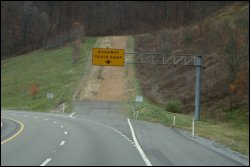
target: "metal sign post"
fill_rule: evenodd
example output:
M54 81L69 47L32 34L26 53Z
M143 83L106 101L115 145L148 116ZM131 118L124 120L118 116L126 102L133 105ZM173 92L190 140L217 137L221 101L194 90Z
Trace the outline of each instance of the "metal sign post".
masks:
M52 105L52 100L54 96L52 92L47 92L47 100L48 98L47 106L50 108Z
M201 82L201 78L202 62L202 56L196 56L196 82L195 91L196 89L195 96L195 120L198 120L199 122L200 118L200 94Z
M137 96L135 97L136 107L136 118L138 118L139 110L143 108L142 101L143 103L143 96Z
M195 91L196 89L195 96L195 112L194 119L199 121L200 119L200 98L201 80L202 60L202 56L196 56L193 54L180 54L160 53L156 53L136 52L132 52L130 53L125 53L126 55L125 59L125 63L130 64L145 64L164 65L176 65L195 66L196 68L196 86ZM135 58L130 58L132 56Z
M49 99L53 99L53 93L49 92L47 94L47 98Z
M136 102L143 102L143 96L136 96L135 99Z

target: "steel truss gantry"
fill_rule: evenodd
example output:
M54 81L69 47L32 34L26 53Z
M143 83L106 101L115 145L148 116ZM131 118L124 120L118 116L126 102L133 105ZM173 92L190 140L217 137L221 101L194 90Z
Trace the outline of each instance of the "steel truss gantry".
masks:
M160 53L139 52L127 52L129 53L125 53L125 63L128 64L143 64L164 65L176 65L195 66L196 68L196 72L195 101L195 112L194 116L195 120L200 120L200 96L201 80L202 60L202 56L193 54L180 54Z

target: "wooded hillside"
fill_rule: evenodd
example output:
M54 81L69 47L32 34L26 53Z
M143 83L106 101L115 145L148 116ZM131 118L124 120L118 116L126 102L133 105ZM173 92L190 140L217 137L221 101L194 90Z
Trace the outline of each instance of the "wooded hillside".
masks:
M136 48L138 52L156 52L160 53L165 52L190 54L201 55L203 58L202 81L201 96L201 106L202 114L210 116L214 120L229 120L235 117L228 118L229 113L241 116L240 123L249 122L249 31L249 2L236 2L230 4L208 16L201 21L185 26L181 26L177 28L170 28L162 29L152 34L145 34L136 36L137 45ZM168 65L163 66L162 65L137 65L137 75L141 82L140 83L147 98L163 106L167 105L172 100L176 100L181 102L184 106L182 112L193 114L194 109L195 85L195 67L179 65L173 67Z
M9 55L16 55L36 49L41 48L47 49L62 46L66 43L80 36L93 36L116 35L126 35L137 34L155 31L167 27L177 27L181 25L185 25L202 19L206 16L227 4L232 3L232 1L146 1L145 2L137 1L73 1L1 1L1 59Z

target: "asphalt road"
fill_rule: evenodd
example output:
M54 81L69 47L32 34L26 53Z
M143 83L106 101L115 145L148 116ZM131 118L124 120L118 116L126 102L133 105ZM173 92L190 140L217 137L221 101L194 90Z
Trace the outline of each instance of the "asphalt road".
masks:
M45 165L59 166L68 165L68 166L75 165L111 165L115 166L120 165L146 165L134 144L134 143L124 135L118 131L104 124L98 122L85 119L70 117L68 115L55 116L57 115L39 113L19 112L2 112L2 116L21 122L24 126L23 130L14 138L9 141L2 144L3 140L1 140L1 165L6 166L12 165L15 166L23 165L27 166L32 165L32 166ZM3 118L3 127L0 134L6 133L7 127L19 127L13 125L15 123Z
M242 166L242 164L225 156L189 139L189 138L185 137L176 130L171 128L167 128L161 124L145 122L146 121L141 121L135 120L137 121L131 121L137 134L137 137L144 151L148 157L151 163L155 165L178 166Z
M194 165L205 166L237 166L242 164L191 140L179 133L174 129L157 124L136 120L127 120L127 106L121 103L105 102L75 102L73 113L65 114L49 114L33 112L5 111L1 112L3 124L1 132L1 140L3 134L7 134L14 129L15 132L19 132L21 128L17 124L10 120L3 120L3 117L13 119L23 123L24 127L22 131L15 137L9 141L1 145L1 165L74 165L105 165L109 166L130 165L171 165L196 166ZM5 127L10 125L10 129Z

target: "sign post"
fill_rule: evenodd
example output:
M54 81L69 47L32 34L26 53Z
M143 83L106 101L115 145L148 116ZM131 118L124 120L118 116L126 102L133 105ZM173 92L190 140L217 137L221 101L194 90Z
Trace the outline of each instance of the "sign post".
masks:
M143 102L143 96L137 96L135 97L136 107L136 118L138 118L138 111L144 107L140 104Z
M137 52L132 52L130 53L126 53L126 63L129 64L153 64L158 65L174 65L195 66L196 68L196 72L195 99L195 107L194 120L199 122L200 118L200 112L201 106L200 108L201 84L201 77L203 65L203 59L201 55L194 56L196 55L192 54L179 54L161 53L157 53ZM134 57L130 58L128 58L132 56Z
M143 96L136 96L135 99L136 102L143 102Z
M50 99L54 98L53 97L53 93L49 92L47 94L47 98Z
M93 48L92 51L92 63L93 65L106 66L124 66L124 60L125 50L123 49L119 49L101 48Z
M49 108L52 104L53 94L52 92L51 92L47 92L47 95L48 103L47 104Z

